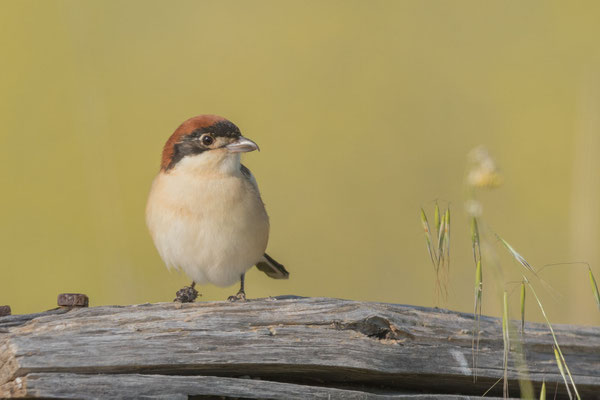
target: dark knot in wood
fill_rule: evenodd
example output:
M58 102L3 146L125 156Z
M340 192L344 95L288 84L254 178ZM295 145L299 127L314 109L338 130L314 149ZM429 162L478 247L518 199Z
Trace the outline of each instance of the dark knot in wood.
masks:
M335 322L334 324L337 330L353 330L371 338L380 339L402 340L409 338L414 338L414 336L410 333L399 329L393 325L385 318L378 316L373 316L349 323Z

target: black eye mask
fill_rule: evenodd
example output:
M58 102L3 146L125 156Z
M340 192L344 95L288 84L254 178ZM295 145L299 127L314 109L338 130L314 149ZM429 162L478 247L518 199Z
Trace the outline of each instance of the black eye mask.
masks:
M210 150L210 148L204 145L200 139L203 134L209 133L215 138L221 137L232 138L239 138L241 135L239 128L234 124L229 121L220 121L210 126L196 129L189 134L183 136L182 140L174 144L173 154L170 162L166 169L167 171L174 167L177 163L187 156L200 154L206 151Z

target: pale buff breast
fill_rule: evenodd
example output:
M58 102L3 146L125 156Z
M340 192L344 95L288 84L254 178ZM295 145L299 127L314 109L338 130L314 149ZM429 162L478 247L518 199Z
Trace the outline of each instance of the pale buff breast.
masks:
M161 172L154 180L148 201L146 212L147 223L155 244L164 262L170 267L181 269L197 283L210 283L220 286L228 286L234 283L263 256L267 245L269 229L268 217L257 190L239 171L228 167L219 173L201 174L193 159L167 173Z

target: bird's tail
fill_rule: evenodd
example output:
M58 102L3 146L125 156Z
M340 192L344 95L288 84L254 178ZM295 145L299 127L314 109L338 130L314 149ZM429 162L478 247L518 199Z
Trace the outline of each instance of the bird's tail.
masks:
M275 279L289 279L289 273L284 266L276 261L267 254L265 253L261 259L256 265L257 268L268 276Z

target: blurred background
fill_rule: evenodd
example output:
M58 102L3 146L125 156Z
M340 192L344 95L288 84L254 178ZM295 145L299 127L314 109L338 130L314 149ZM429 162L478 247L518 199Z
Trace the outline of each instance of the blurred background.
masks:
M268 252L291 271L290 281L273 281L254 269L246 276L249 297L290 294L446 307L464 311L473 310L474 276L464 182L467 154L477 145L485 145L503 172L504 185L482 194L483 219L537 268L548 263L586 260L600 276L600 91L599 2L521 1L221 1L5 1L0 2L0 37L2 60L0 79L0 221L0 304L11 304L14 313L35 312L55 307L58 292L88 293L92 305L172 301L175 291L190 282L186 276L165 270L145 227L144 209L151 182L158 170L162 145L179 124L191 116L210 112L227 117L263 150L245 156L244 162L256 174L271 220L271 237ZM600 319L584 266L546 268L542 276L561 294L553 297L539 289L552 322L598 324ZM436 200L452 209L452 251L448 301L436 301L435 279L419 220L419 207L432 211ZM500 315L499 290L506 286L484 271L484 314ZM520 279L520 267L498 246L507 282ZM223 300L238 289L204 286L202 300ZM541 320L532 302L528 307L528 319ZM518 290L511 299L518 304Z

